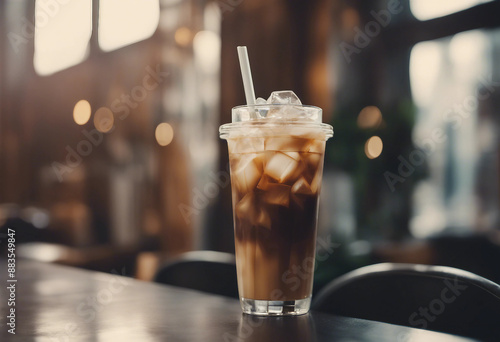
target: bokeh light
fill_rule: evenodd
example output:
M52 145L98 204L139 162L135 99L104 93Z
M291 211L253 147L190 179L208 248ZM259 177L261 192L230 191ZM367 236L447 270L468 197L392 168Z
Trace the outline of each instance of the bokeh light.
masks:
M382 115L380 109L375 106L367 106L361 110L358 116L357 123L359 128L365 129L372 128L377 128L382 121Z
M175 42L179 45L184 47L188 46L191 42L193 38L193 35L190 29L186 27L182 27L178 29L177 29L174 36Z
M379 157L383 150L383 143L380 137L376 136L373 136L366 141L364 150L366 155L369 159L374 159L378 157Z
M113 127L114 122L114 118L113 113L109 108L105 107L102 107L98 109L94 115L94 125L96 129L100 132L105 133L109 132Z
M172 142L174 136L174 132L172 127L170 124L166 123L160 123L156 128L155 133L155 137L157 141L160 146L166 146Z
M193 42L193 47L195 56L195 60L198 66L206 73L217 72L220 61L221 42L220 38L216 33L209 31L199 31L195 36Z
M85 100L80 100L75 104L73 112L73 118L76 124L81 125L82 125L86 124L89 120L91 116L91 106L89 102Z

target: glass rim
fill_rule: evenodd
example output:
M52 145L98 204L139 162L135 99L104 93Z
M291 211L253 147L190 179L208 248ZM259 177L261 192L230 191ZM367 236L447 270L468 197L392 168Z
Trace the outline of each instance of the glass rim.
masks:
M272 130L286 126L295 127L302 127L313 132L317 132L320 138L327 140L333 136L333 126L322 122L322 116L323 112L322 108L313 105L295 104L266 104L249 104L239 105L232 108L232 118L231 122L223 124L219 127L220 138L226 139L238 136L267 136L274 135ZM305 116L292 116L290 117L284 116L273 118L267 117L267 112L263 115L259 112L263 111L265 112L277 107L279 111L287 107L295 108L300 112L304 112ZM284 135L280 133L277 135Z
M251 104L239 105L231 108L234 110L246 108L260 108L276 106L278 107L281 106L286 106L303 107L317 110L322 111L322 108L313 105L299 104L269 104L265 103L267 104Z
M232 108L231 113L231 123L252 121L255 122L270 119L267 115L270 112L275 110L279 113L277 116L272 118L279 121L286 122L296 121L309 122L322 123L322 119L323 111L320 107L309 105L277 104L254 104L250 105L240 105ZM288 109L293 111L295 115L287 116Z
M277 127L282 127L285 125L298 126L323 132L325 140L333 137L334 133L333 126L326 123L320 123L308 121L288 121L282 120L274 123L263 120L259 121L253 121L237 122L227 123L220 126L219 129L220 138L226 139L230 136L232 131L237 130L245 130L252 127L252 126L259 125L259 131L248 134L241 134L241 136L269 136L265 134L266 130L272 130Z

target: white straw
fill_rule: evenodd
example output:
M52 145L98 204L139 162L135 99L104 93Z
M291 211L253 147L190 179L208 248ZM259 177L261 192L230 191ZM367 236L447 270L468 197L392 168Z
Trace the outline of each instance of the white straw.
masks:
M252 78L251 73L250 65L248 56L247 47L245 46L238 46L237 49L240 65L242 76L245 94L246 100L248 105L255 105L255 95Z

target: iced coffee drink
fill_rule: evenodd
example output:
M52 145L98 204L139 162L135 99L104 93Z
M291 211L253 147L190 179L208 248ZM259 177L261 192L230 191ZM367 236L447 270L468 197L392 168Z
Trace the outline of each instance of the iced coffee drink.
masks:
M233 107L233 123L220 126L221 137L228 141L232 191L238 283L240 297L244 313L268 315L301 314L308 312L312 290L319 192L321 187L325 142L333 133L332 127L321 123L321 108L300 105L292 92L275 92L268 101L257 105Z

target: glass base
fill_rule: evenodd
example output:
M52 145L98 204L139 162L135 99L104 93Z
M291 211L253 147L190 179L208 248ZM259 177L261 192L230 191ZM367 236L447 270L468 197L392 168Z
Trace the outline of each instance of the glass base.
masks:
M309 297L304 299L288 301L278 301L256 300L252 299L240 298L241 307L244 313L253 315L270 316L304 315L309 311L311 301L311 297Z

